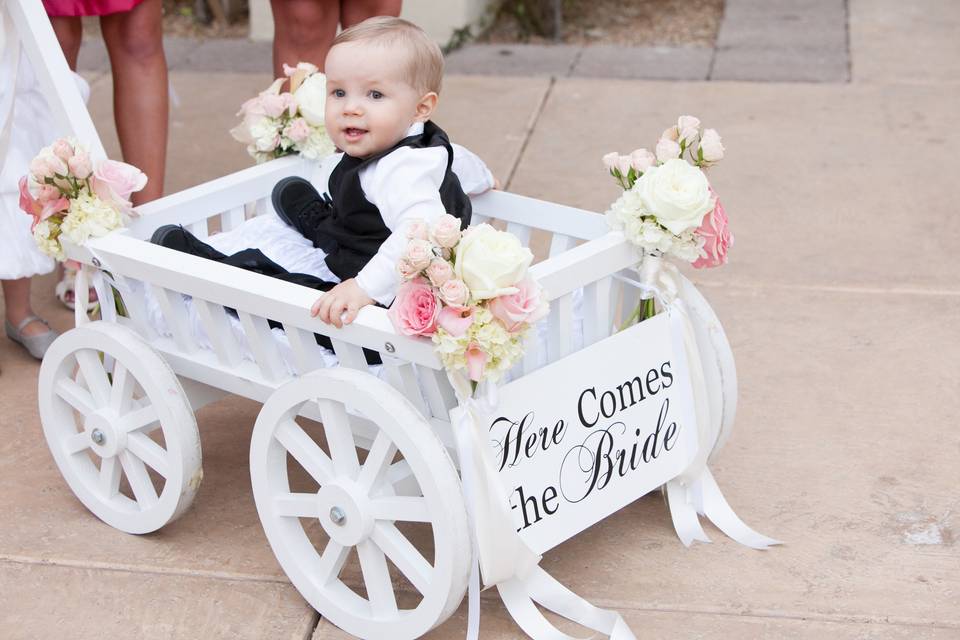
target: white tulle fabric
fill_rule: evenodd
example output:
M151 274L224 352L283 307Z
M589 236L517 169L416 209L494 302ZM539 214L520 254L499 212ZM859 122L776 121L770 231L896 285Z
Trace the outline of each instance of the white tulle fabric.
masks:
M5 104L5 92L14 91L12 118L9 129L9 146L5 157L0 158L2 165L0 169L0 279L15 279L48 273L53 270L54 260L38 250L30 232L31 218L19 209L19 197L18 180L28 172L29 162L41 148L50 144L59 134L52 125L53 116L42 94L38 83L24 55L20 55L15 84L6 83L7 73L15 73L12 69L4 68L3 80L0 84L0 104ZM89 96L89 86L81 76L73 74L85 102ZM1 122L8 114L0 114Z

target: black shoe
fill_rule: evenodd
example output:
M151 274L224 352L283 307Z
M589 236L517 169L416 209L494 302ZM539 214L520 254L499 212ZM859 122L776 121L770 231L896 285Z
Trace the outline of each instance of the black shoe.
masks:
M168 246L164 243L171 238L171 233L182 231L182 227L178 225L168 224L160 227L155 230L150 239L151 243L163 246Z
M275 186L272 192L271 199L274 208L278 216L288 225L296 229L305 237L313 239L318 225L330 210L330 202L319 194L309 181L297 176L281 179Z

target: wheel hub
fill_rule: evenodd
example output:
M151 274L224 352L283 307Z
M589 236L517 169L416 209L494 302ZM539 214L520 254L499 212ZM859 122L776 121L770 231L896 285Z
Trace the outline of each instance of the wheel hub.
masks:
M320 488L317 494L319 504L320 524L333 541L345 546L354 546L367 539L372 532L374 523L368 500L356 484L348 480L339 479Z
M118 430L114 426L117 422L119 417L116 412L107 408L103 408L86 417L84 423L84 432L90 440L92 448L97 455L104 458L112 457L118 454L125 448L126 440L126 434Z

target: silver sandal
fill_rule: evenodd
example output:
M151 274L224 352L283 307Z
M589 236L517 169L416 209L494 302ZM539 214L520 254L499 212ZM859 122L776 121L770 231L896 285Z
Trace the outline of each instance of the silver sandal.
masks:
M39 360L42 359L46 351L58 336L57 332L51 329L46 321L35 315L29 315L20 322L18 326L14 327L8 320L5 320L5 331L8 338L24 347L33 357ZM29 323L37 321L47 326L48 332L30 336L23 335L22 332Z

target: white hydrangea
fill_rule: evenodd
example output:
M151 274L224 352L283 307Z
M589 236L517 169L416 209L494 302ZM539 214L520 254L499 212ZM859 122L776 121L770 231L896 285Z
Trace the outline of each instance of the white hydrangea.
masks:
M42 252L58 260L65 260L66 258L59 240L60 230L59 224L54 219L48 219L40 222L33 228L33 236L38 247Z
M335 152L335 147L330 137L328 136L324 127L311 127L311 134L305 141L293 147L303 156L311 160L316 160L321 159Z
M102 236L122 226L122 219L119 210L108 204L95 195L90 194L84 189L78 197L72 200L59 230L69 239L76 244L80 245L85 243L89 238Z
M432 339L443 364L449 370L467 370L466 352L470 345L474 343L487 354L488 359L485 364L483 378L497 381L521 359L523 354L523 333L509 333L499 320L495 319L490 311L484 307L476 307L474 321L468 330L458 337L452 336L440 327L434 335Z

